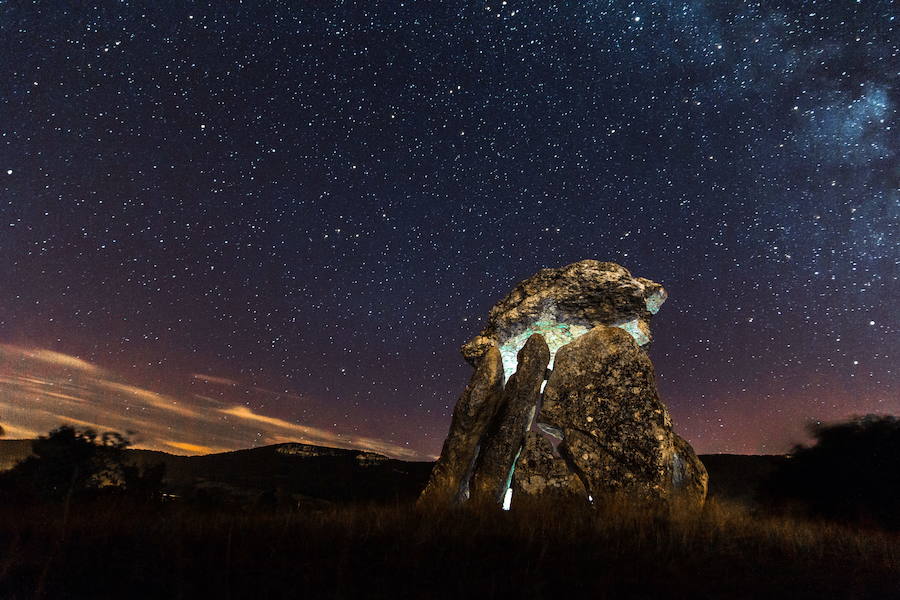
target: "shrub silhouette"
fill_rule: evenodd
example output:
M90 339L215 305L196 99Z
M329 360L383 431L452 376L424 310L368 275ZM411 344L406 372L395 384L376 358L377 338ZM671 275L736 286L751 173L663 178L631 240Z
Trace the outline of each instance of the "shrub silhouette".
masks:
M127 492L139 497L154 497L160 492L163 474L162 465L147 470L142 474L137 467L127 464L124 459L124 450L132 444L125 436L116 432L106 432L99 436L91 429L77 430L70 426L64 425L53 430L46 436L41 436L32 443L32 455L0 477L0 488L18 497L51 500L59 500L66 497L92 495L103 489Z
M810 431L816 440L815 446L796 446L791 458L775 473L772 483L773 496L782 506L790 504L803 507L812 516L860 522L900 530L900 417L868 415L847 422L811 426Z

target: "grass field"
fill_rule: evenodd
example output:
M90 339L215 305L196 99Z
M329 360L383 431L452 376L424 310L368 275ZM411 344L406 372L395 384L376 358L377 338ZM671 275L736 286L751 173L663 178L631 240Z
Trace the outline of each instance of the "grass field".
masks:
M511 512L459 510L447 512L418 511L408 505L359 505L304 512L202 510L180 505L141 506L110 498L71 506L67 515L63 505L0 508L0 598L386 598L795 598L900 598L900 535L786 518L755 516L740 506L709 502L701 515L687 511L668 516L613 503L605 509L518 504Z

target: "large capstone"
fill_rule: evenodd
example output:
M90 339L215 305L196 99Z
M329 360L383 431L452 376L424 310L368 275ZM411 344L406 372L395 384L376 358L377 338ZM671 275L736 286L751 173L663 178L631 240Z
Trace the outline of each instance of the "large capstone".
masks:
M548 497L556 499L575 498L587 500L587 494L581 480L568 467L563 459L556 455L552 444L541 434L533 431L527 433L523 447L516 464L512 487L514 500L523 497Z
M494 420L503 398L504 377L501 357L498 348L491 348L479 359L477 367L454 409L450 429L440 456L433 469L428 483L420 497L420 503L443 505L455 504L466 499L469 494L468 486L483 436Z
M472 484L473 495L482 501L491 501L502 504L510 487L517 458L523 446L525 436L534 418L549 359L549 347L541 335L533 334L518 353L518 369L507 382L503 392L503 399L494 424L482 446Z
M636 278L625 268L615 263L592 260L584 260L559 268L543 269L533 276L520 282L511 292L491 309L486 327L460 349L463 355L473 366L489 347L498 347L503 355L505 376L509 377L516 369L516 358L518 351L532 334L538 333L545 337L550 349L552 369L557 350L598 325L621 327L634 337L640 346L651 342L650 321L668 295L660 284L644 278Z
M558 450L572 469L582 478L589 494L595 498L604 494L623 493L650 500L668 499L672 494L675 443L668 411L658 397L653 366L649 358L630 335L620 328L599 326L559 350L554 369L545 388L540 420L563 437Z

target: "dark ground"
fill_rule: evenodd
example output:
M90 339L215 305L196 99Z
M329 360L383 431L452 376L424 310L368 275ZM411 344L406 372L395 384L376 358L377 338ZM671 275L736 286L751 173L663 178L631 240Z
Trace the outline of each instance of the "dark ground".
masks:
M900 598L900 537L895 533L766 513L764 482L783 457L703 456L711 477L711 498L702 514L682 510L666 516L614 502L595 511L585 506L515 503L511 512L460 510L444 513L416 511L412 502L428 475L430 464L386 460L353 451L335 451L298 446L273 446L204 457L178 457L143 451L128 451L129 460L146 465L163 459L167 467L167 502L148 502L112 493L66 503L5 503L0 509L0 599L35 598L555 598Z
M702 515L666 519L617 507L600 513L582 508L519 507L508 513L421 513L406 504L388 506L348 505L335 509L281 512L258 510L236 512L185 507L138 507L107 501L72 507L67 521L62 511L38 507L0 509L0 597L7 599L54 598L529 598L880 598L900 598L900 541L897 536L813 523L750 516L745 510L711 502Z

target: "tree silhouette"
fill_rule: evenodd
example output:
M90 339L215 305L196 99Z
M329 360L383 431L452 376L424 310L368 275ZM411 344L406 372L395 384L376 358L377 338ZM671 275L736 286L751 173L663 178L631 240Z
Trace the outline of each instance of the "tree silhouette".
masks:
M146 497L158 494L161 486L163 473L162 466L146 469L142 475L137 467L127 464L124 458L124 450L131 445L130 440L118 432L106 432L101 435L90 429L77 430L71 426L65 425L52 430L47 436L41 436L31 444L33 454L10 471L0 475L0 487L19 496L28 496L52 500L95 493L104 488Z
M798 503L814 516L867 523L900 530L900 425L900 417L869 415L846 422L811 426L810 431L816 440L815 446L796 446L791 458L773 475L772 488L774 496L783 504Z

